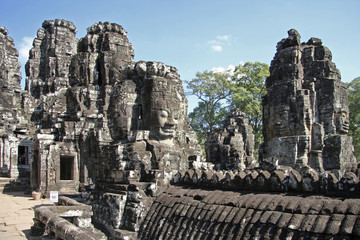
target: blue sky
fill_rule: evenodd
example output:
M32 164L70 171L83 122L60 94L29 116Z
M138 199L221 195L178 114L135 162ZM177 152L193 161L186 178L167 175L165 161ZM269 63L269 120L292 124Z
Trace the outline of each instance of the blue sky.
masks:
M195 77L196 72L228 67L249 61L258 61L270 64L276 50L276 44L283 38L287 37L287 31L292 28L296 28L302 37L301 41L305 42L311 37L321 38L324 44L333 52L333 60L341 72L343 82L349 82L360 75L360 0L304 0L300 1L284 0L223 0L219 1L209 0L154 0L138 0L134 1L126 0L104 0L100 1L86 0L37 1L21 0L0 0L0 26L6 27L15 42L15 47L20 51L20 60L23 66L27 58L28 50L37 31L41 27L43 20L58 19L65 19L73 22L77 28L77 39L86 36L86 28L100 21L114 22L122 25L128 33L128 37L135 50L135 60L159 61L177 68L183 80L190 80ZM196 99L189 97L189 104L190 111L196 104Z

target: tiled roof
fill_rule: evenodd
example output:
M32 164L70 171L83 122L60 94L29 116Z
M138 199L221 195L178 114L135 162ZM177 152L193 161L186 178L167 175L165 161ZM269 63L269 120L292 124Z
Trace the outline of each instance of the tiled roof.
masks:
M159 196L158 196L147 215L138 234L139 239L328 239L337 236L333 239L360 239L360 198L351 199L331 198L318 195L291 195L283 193L268 193L245 191L232 192L234 191L206 190L171 186Z

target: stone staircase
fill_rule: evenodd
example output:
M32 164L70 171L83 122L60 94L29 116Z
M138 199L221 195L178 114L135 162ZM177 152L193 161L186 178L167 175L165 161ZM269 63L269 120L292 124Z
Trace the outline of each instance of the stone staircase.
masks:
M0 177L0 192L22 191L26 191L29 189L30 183L29 179L25 178L20 178L16 179L7 177Z

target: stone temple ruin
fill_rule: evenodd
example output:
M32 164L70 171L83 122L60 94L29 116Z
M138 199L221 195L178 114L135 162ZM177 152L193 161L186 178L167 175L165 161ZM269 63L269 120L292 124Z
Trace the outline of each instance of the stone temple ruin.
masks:
M57 239L287 239L355 239L360 238L360 189L357 162L353 154L352 139L348 134L348 110L346 89L340 78L340 74L331 60L331 53L317 38L312 38L306 43L301 43L299 34L294 30L289 30L289 37L280 41L266 83L267 93L263 101L264 142L261 147L259 161L254 156L254 137L245 115L238 108L230 112L222 128L209 136L206 145L206 161L187 119L187 102L179 75L176 68L157 62L134 61L134 51L124 29L118 24L100 22L88 28L87 35L79 40L75 36L76 28L70 21L58 20L46 20L34 40L26 67L26 89L21 91L18 54L6 29L0 28L1 117L0 168L2 174L13 178L30 179L30 188L48 196L51 191L60 191L58 206L36 208L32 234Z

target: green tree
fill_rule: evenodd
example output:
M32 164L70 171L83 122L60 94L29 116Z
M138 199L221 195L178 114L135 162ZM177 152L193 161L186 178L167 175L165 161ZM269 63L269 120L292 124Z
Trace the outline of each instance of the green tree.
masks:
M257 147L263 140L262 131L262 98L266 93L265 81L269 74L269 67L267 64L258 62L246 62L245 64L241 64L236 67L233 76L233 82L231 91L234 93L229 101L232 108L238 108L246 114L253 129L255 137L255 142Z
M247 62L236 67L235 70L230 70L219 73L208 71L201 73L197 73L194 79L186 82L189 94L197 96L200 101L195 109L189 114L190 124L197 133L198 139L202 147L206 139L208 133L223 125L223 120L230 108L238 108L246 114L253 128L255 137L255 141L257 145L262 142L262 96L266 95L265 80L269 74L269 66L264 63L254 62L256 63Z
M350 121L349 136L350 134L353 138L353 143L355 151L355 155L357 158L359 162L360 160L360 107L360 77L359 77L354 79L354 80L347 84L349 96L348 97L348 101L350 113L349 119Z
M203 73L198 72L195 78L190 81L185 81L187 84L188 94L197 96L196 97L200 100L197 107L189 114L190 124L197 133L198 141L203 145L206 139L207 133L215 131L213 130L221 125L226 113L226 107L224 107L225 100L231 95L231 76L229 72L218 73L210 71L201 72Z
M207 110L206 104L203 102L199 102L197 107L195 107L193 111L189 114L190 124L192 128L196 131L198 141L202 147L204 155L205 153L205 148L204 144L206 140L207 136L208 133L213 131L216 128L220 126L223 122L227 112L225 108L221 106L222 105L218 102L215 104L214 109L215 113L211 117L211 113L208 113ZM211 128L212 130L209 129Z

